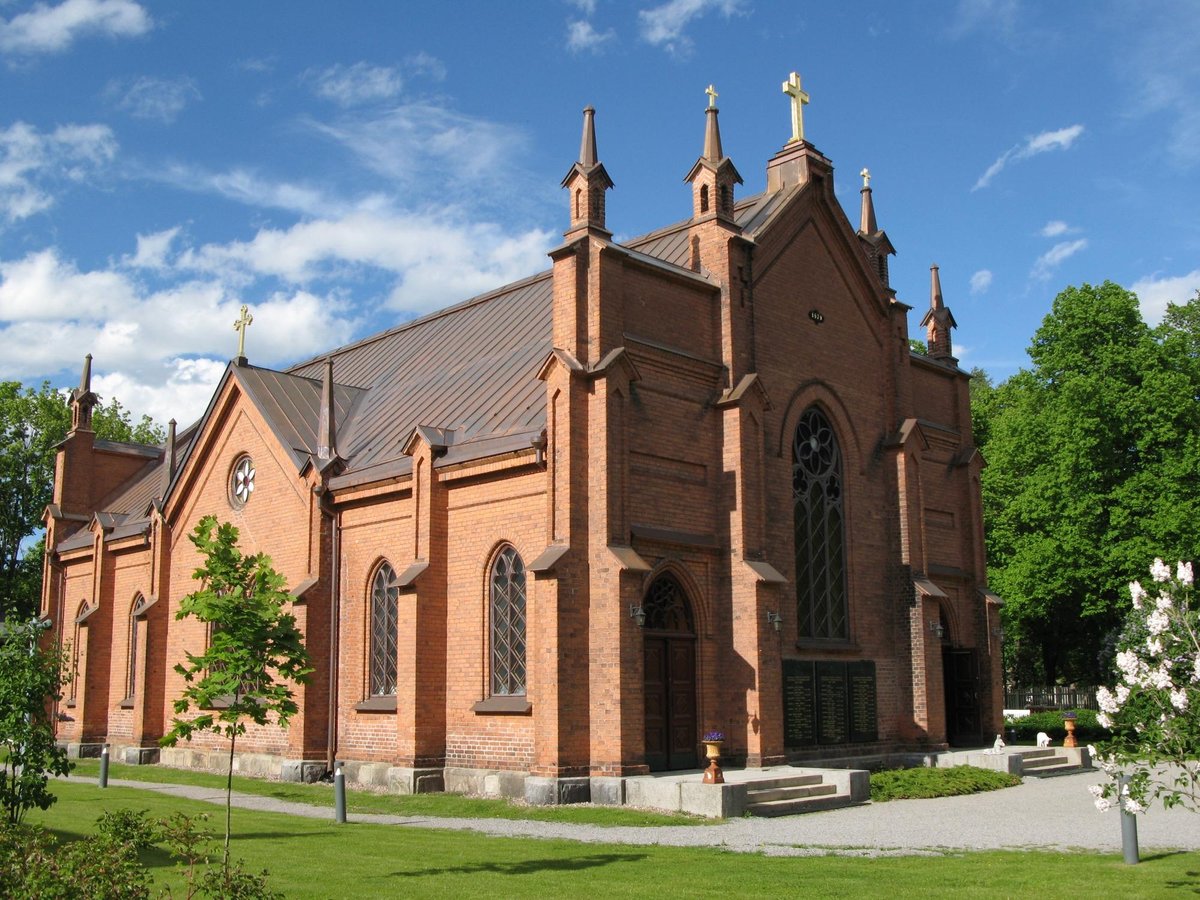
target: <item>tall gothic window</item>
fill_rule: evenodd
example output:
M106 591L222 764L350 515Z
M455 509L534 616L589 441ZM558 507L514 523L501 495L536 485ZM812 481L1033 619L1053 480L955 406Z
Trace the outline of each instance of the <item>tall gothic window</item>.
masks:
M845 639L849 637L845 561L845 539L841 456L837 440L830 423L817 408L811 407L802 415L796 431L793 447L793 491L796 568L797 618L801 637L821 639Z
M383 563L377 571L372 582L371 602L369 688L371 696L391 696L396 694L398 638L398 610L399 590L394 571L390 565Z
M491 692L493 696L526 694L526 576L524 564L516 550L507 545L497 555L491 569L490 586L491 650Z
M693 634L694 630L692 615L685 591L675 576L669 572L664 572L657 577L648 590L643 606L646 615L645 628L649 630L658 630Z
M131 699L135 696L138 676L137 667L137 652L139 621L139 616L145 604L143 597L139 593L130 608L128 628L127 686L125 695L127 699Z

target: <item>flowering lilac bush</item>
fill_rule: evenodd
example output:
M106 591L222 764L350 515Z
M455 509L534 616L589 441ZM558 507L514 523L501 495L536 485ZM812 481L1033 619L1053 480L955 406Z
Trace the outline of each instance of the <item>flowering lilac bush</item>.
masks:
M1167 807L1179 805L1200 813L1200 610L1196 602L1192 564L1180 562L1174 572L1159 558L1151 567L1152 582L1148 590L1135 580L1129 585L1132 602L1116 659L1120 680L1113 689L1098 688L1099 724L1112 729L1112 738L1092 750L1109 781L1091 788L1098 809L1105 810L1122 802L1129 812L1142 812L1157 798ZM1122 774L1130 777L1127 787L1117 781Z

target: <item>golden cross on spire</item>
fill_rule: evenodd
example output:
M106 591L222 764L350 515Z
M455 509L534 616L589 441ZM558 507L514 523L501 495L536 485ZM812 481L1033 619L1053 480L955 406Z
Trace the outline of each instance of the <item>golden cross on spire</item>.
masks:
M792 136L788 142L790 143L804 140L803 118L802 107L810 102L809 94L801 89L801 78L796 72L792 72L788 80L782 83L782 91L791 98Z
M716 100L719 95L712 84L710 84L705 92L708 96L709 100L708 107L712 108L716 106Z
M863 188L869 188L870 184L871 175L868 169L864 167L859 174L863 179Z
M249 314L248 305L242 304L240 311L240 315L238 319L234 324L234 329L239 332L238 347L237 357L242 359L245 355L244 344L246 330L253 321L253 316Z

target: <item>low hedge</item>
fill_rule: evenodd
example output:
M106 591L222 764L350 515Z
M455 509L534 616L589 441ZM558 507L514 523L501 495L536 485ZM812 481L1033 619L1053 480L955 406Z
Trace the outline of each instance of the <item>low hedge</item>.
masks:
M1006 739L1015 743L1036 743L1038 732L1044 732L1060 747L1066 735L1063 711L1051 711L1034 713L1018 718L1008 718L1005 725ZM1111 732L1098 724L1096 711L1084 709L1076 710L1076 722L1075 735L1077 742L1082 745L1110 739Z
M925 799L970 794L1013 786L1021 783L1021 779L1017 776L1002 772L964 765L947 768L929 768L923 767L889 770L872 773L870 783L871 801L878 802L901 799Z

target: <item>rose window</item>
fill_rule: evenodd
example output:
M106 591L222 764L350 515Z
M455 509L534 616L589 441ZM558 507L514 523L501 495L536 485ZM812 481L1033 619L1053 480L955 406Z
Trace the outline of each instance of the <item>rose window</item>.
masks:
M254 482L256 471L252 459L245 455L236 464L233 470L230 487L232 503L237 507L245 506L254 490Z

